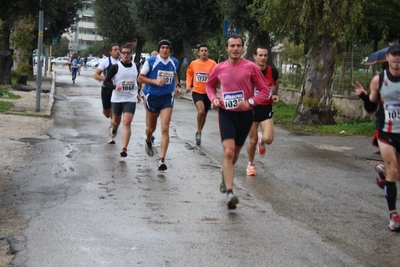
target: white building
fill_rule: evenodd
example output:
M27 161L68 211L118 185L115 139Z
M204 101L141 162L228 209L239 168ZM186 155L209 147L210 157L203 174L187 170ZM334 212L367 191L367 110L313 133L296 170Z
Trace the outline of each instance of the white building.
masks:
M93 1L89 0L85 0L83 3L83 8L77 12L77 16L78 20L74 25L70 25L74 32L63 34L69 41L69 49L72 51L79 51L84 50L94 45L97 41L101 41L104 39L97 34L97 28L94 21L94 12Z

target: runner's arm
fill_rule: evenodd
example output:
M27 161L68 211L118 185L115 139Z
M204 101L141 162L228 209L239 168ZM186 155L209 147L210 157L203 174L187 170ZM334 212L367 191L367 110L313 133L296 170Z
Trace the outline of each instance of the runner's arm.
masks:
M108 72L103 84L103 86L107 89L111 91L115 89L117 87L113 84L112 79L118 71L118 64L116 64L112 66L109 72Z

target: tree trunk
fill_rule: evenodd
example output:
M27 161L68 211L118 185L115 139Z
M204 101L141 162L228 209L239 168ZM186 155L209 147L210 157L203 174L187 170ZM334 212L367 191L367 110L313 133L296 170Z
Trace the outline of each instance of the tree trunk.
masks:
M338 52L337 46L331 46L334 42L332 38L328 37L322 37L319 42L311 46L307 55L307 63L304 74L302 83L301 94L297 108L297 111L294 123L317 124L335 124L334 114L331 108L332 102L332 90L333 76L335 64L334 60Z
M184 58L186 58L187 62L190 63L192 61L196 59L195 52L194 54L192 44L185 40L183 42L183 48Z
M25 55L27 52L23 49L20 47L15 47L14 51L15 59L15 69L21 64L29 64L28 56L27 58Z
M142 51L143 51L143 46L144 46L146 41L145 38L138 36L136 40L136 46L135 50L136 56L135 54L134 62L137 64L139 64L140 59Z
M10 33L11 35L9 28L7 24L3 24L2 26L3 28L0 37L0 51L8 51L10 48Z
M255 30L249 34L248 43L247 41L248 44L244 57L245 58L249 60L253 61L253 57L255 49L259 46L265 46L269 52L270 56L272 54L271 51L271 42L269 32L263 31L259 31ZM268 57L268 61L267 63L268 65L272 65L272 57Z
M180 71L182 67L182 63L184 58L184 43L181 39L180 41L175 41L173 44L172 50L173 52L173 56L178 60L179 64L177 72L178 78L180 82L181 78Z
M11 85L11 75L12 74L11 70L13 62L12 55L10 51L0 51L0 85L5 84Z

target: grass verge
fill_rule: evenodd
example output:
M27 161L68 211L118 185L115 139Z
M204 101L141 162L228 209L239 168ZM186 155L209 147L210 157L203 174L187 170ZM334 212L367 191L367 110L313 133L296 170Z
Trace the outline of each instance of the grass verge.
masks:
M0 99L4 100L11 99L18 99L21 97L18 95L16 95L10 92L9 91L6 87L2 86L0 86ZM8 111L11 108L12 104L12 103L5 101L0 101L0 113L4 113Z
M12 105L12 103L10 102L0 101L0 113L4 113L10 109Z
M273 105L274 113L273 117L274 121L274 124L288 130L298 132L320 135L348 136L371 136L374 134L375 126L375 122L368 118L355 118L344 121L337 121L337 125L312 125L294 124L293 121L295 117L296 113L296 105L287 105L282 102L280 102Z
M21 97L18 95L14 94L10 92L9 91L6 87L2 86L0 86L0 99L18 99Z

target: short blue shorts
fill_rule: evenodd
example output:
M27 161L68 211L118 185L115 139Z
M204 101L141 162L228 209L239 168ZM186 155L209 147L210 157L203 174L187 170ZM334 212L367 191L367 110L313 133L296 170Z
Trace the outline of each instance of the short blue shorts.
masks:
M174 97L172 92L171 94L163 95L159 96L150 94L146 95L146 107L149 112L154 113L158 113L162 110L168 108L173 108L174 102Z

